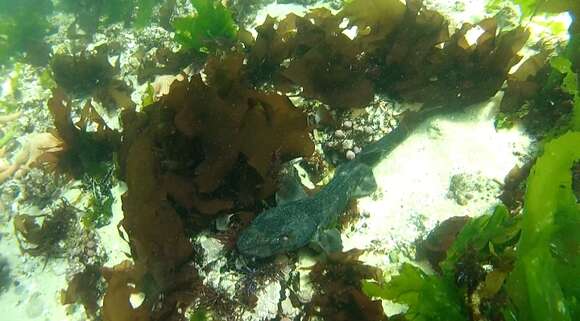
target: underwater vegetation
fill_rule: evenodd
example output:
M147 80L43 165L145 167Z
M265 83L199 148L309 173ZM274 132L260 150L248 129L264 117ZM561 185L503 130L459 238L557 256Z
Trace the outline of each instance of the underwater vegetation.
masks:
M14 227L19 243L22 252L33 256L45 256L47 259L53 257L59 257L65 250L60 242L65 240L76 222L77 210L65 200L61 200L60 204L58 204L46 214L35 216L24 214L19 214L15 216L13 221Z
M50 64L54 82L70 96L77 97L91 96L109 109L122 108L129 108L135 106L130 97L132 90L124 81L115 77L118 72L119 66L113 66L109 63L107 46L102 46L97 49L95 53L82 52L75 55L57 54L52 57Z
M573 24L570 30L571 40L568 49L548 62L548 54L541 53L524 62L508 80L508 86L501 108L505 112L506 106L520 108L525 97L530 98L526 111L513 118L528 124L533 123L528 117L548 117L552 127L541 128L541 137L546 137L540 156L514 172L506 180L507 194L502 195L502 200L507 200L514 215L501 204L493 213L473 219L453 218L445 222L430 234L426 241L419 243L418 253L425 255L437 273L430 276L415 266L405 262L398 274L386 283L368 282L363 286L366 294L409 305L409 310L403 314L406 320L575 320L580 317L577 301L580 295L576 280L580 275L578 258L580 239L572 231L580 226L580 203L575 193L576 164L580 158L580 125L578 121L580 106L576 55L577 27ZM521 213L513 205L518 202L523 202ZM522 200L517 194L524 188ZM538 134L537 127L527 126Z
M371 300L362 290L363 280L380 280L382 272L378 269L364 264L357 259L363 254L363 250L352 250L344 253L332 253L323 261L319 262L311 268L309 276L315 288L316 293L306 308L306 314L303 320L310 320L320 316L323 320L334 321L358 320L371 321L387 320L381 302L377 300Z
M485 31L474 44L465 43L465 34L475 26L466 24L453 35L448 35L447 22L440 14L423 8L419 1L408 1L406 5L393 1L375 1L379 9L370 14L361 1L353 1L336 15L325 9L313 10L305 18L291 15L279 21L269 18L258 30L257 39L243 38L243 44L225 45L232 40L231 16L217 3L203 1L195 16L188 18L189 31L184 28L182 41L209 55L204 67L205 79L198 72L187 78L174 81L167 94L138 112L129 107L122 112L123 131L119 153L120 174L129 189L123 198L124 217L121 224L127 233L134 264L125 263L106 270L107 288L102 312L105 320L146 320L170 317L180 318L180 307L191 303L190 299L179 301L179 297L191 292L197 276L188 264L196 254L189 238L222 213L259 213L274 194L281 164L294 157L312 155L313 147L305 114L294 106L285 94L298 92L303 97L317 99L337 110L365 107L376 93L388 94L407 101L424 103L425 111L447 102L451 109L488 99L500 89L510 68L519 60L517 53L527 40L528 32L521 28L500 32L494 19L486 19L477 25ZM378 306L361 291L359 281L337 281L331 284L319 278L320 312L328 317L342 313L353 317L358 311L385 318ZM436 281L439 276L432 276L425 282L427 288L451 293L456 314L464 317L468 310L455 290L454 278L460 276L460 287L471 296L482 282L477 260L492 260L490 253L476 255L486 247L473 249L469 246L452 265L450 283ZM340 24L344 16L365 31L353 39L346 37ZM126 305L130 293L146 293L145 304L135 308ZM211 14L219 15L218 25L208 27L212 32L204 33L197 30ZM338 259L337 264L317 267L322 275L334 269L348 269L348 261ZM421 271L411 269L422 281ZM263 88L273 88L282 93L274 93ZM466 272L454 266L466 267Z
M91 200L84 215L65 203L43 217L20 214L14 218L14 227L24 253L50 257L62 255L61 244L78 216L87 230L110 224L113 184L122 179L128 186L122 200L124 216L118 227L125 230L132 260L110 267L93 264L74 276L60 298L63 304L82 303L90 318L108 321L183 320L194 309L193 319L205 319L207 310L223 308L214 314L235 316L234 304L251 305L253 296L234 302L204 285L193 263L200 254L191 240L223 214L233 215L234 229L224 232L224 241L233 254L236 235L260 212L275 205L284 163L298 157L317 157L306 110L289 98L317 101L333 112L346 112L368 106L378 94L423 105L417 114L403 114L404 126L433 113L453 112L493 97L507 83L497 127L507 127L520 122L538 138L548 137L539 158L514 179L514 193L523 192L509 209L499 205L493 213L473 219L458 218L444 223L419 246L436 272L430 275L411 264L403 264L399 275L386 282L380 271L359 261L362 251L333 253L312 267L310 277L316 294L305 310L305 319L341 320L387 320L378 297L409 305L409 311L392 319L423 320L580 320L577 301L580 296L575 281L578 277L578 205L572 193L572 166L578 159L579 136L580 116L577 75L580 65L578 21L570 27L571 42L554 53L545 50L525 61L513 75L507 72L522 59L518 53L530 36L524 26L504 30L495 17L459 27L451 35L446 17L423 6L420 0L354 0L345 2L341 10L314 9L303 17L291 14L279 20L269 17L257 29L256 39L235 23L233 12L218 0L190 0L196 14L169 20L176 1L138 0L61 1L59 7L75 15L78 26L90 33L107 24L120 22L140 28L157 15L163 27L173 30L181 52L165 47L156 48L154 61L139 60L137 81L143 83L161 74L179 74L157 98L150 83L141 110L130 100L131 87L119 78L119 63L110 65L108 48L53 55L49 62L56 87L47 105L54 122L50 148L37 148L34 161L50 170L81 181ZM17 10L1 10L9 2L0 2L0 63L12 56L28 58L35 45L41 45L50 28L46 18L53 8L38 0L23 1L35 9L24 20ZM579 11L575 1L547 1L524 10L527 15L542 12ZM122 132L111 129L97 111L96 102L121 113ZM142 293L146 298L140 306L129 305L130 297ZM483 31L474 42L468 42L466 35L476 27ZM359 31L353 38L344 33L355 25ZM182 73L185 66L192 64L196 67ZM533 3L517 0L523 6Z
M528 180L523 214L513 217L504 206L498 206L492 214L461 222L464 226L451 244L445 249L446 254L443 260L429 260L439 272L434 275L427 275L420 269L408 263L404 264L398 275L385 284L366 282L364 289L367 294L384 298L409 305L409 309L405 314L406 320L575 320L580 312L575 303L579 294L575 280L579 274L577 259L580 241L577 236L563 231L578 228L580 221L580 209L572 190L572 166L580 157L577 147L580 142L579 132L570 132L545 144L543 155L539 157ZM447 228L442 232L436 230L431 234L441 238L456 235L443 223L438 229Z
M86 102L81 112L79 121L73 124L71 111L72 105L70 100L60 88L53 89L53 94L48 103L48 108L53 118L57 136L63 146L56 152L48 152L43 161L46 166L75 178L81 178L83 174L95 175L101 171L101 163L112 160L112 154L118 147L120 139L118 133L110 129L95 110L90 100ZM87 129L89 125L96 127L94 132Z
M510 127L514 124L522 124L529 132L538 137L542 137L555 134L553 128L560 134L565 132L569 128L568 124L579 124L578 112L572 113L578 101L578 72L580 68L580 24L577 18L580 14L580 8L576 1L550 1L521 0L515 2L520 4L526 16L542 13L558 13L568 11L574 18L569 30L570 38L566 48L558 48L557 55L552 55L547 51L541 52L531 57L520 66L517 71L509 76L507 88L500 107L500 114L495 122L498 128Z
M121 22L126 23L132 23L137 27L144 27L150 20L153 14L153 10L156 4L163 2L159 0L66 0L61 0L59 3L59 9L74 14L76 18L76 23L83 29L88 32L94 32L100 24L104 25Z
M10 285L11 280L10 273L10 267L8 262L5 257L0 257L0 295L1 295L7 290Z
M55 82L68 93L81 96L89 94L99 86L105 86L113 77L115 72L114 68L110 64L106 52L101 51L96 54L82 53L78 55L70 55L58 54L53 57L50 64L53 76Z
M47 63L50 51L50 49L44 41L44 37L50 33L52 28L47 19L47 15L52 13L53 7L52 1L48 0L24 0L15 2L7 0L2 0L0 3L0 65L8 63L11 57L19 56L19 58L34 65L43 65Z
M257 29L258 35L248 54L248 71L254 83L272 82L277 89L288 92L301 87L303 96L317 99L333 108L358 108L366 106L372 99L375 93L384 93L403 100L422 103L428 108L443 104L458 106L480 102L494 95L501 87L509 70L519 59L517 52L524 46L529 34L524 28L498 32L497 22L492 18L481 21L478 26L485 31L474 44L466 44L464 35L475 26L466 23L452 35L449 34L447 21L439 13L425 9L420 1L409 0L406 5L394 1L374 1L377 10L369 15L366 5L357 0L351 2L335 15L325 9L315 9L303 17L291 14L278 23L270 19ZM365 31L351 39L342 32L348 28L340 26L344 17Z
M240 57L231 56L222 61L209 61L206 67L207 83L196 74L191 79L173 82L170 93L140 112L128 110L123 113L123 142L120 153L121 171L128 188L123 200L124 219L121 224L127 232L135 260L136 268L146 271L160 289L171 289L179 277L180 269L192 257L192 246L186 231L197 231L212 221L207 219L225 211L239 211L243 208L254 208L275 191L272 175L278 163L312 152L313 146L308 135L306 116L293 107L289 99L280 95L260 92L247 87L239 77Z
M84 189L91 195L88 206L83 215L81 221L86 228L99 228L109 224L113 215L112 208L114 200L112 190L114 183L114 165L108 162L103 162L99 167L99 169L95 172L84 174L82 178Z
M236 38L237 30L237 26L234 21L230 12L220 1L214 0L189 0L197 12L195 16L174 18L172 26L175 30L175 41L182 45L186 49L197 51L208 52L213 51L221 43L231 42Z
M61 296L60 300L63 305L77 303L84 305L87 316L91 318L95 318L99 308L98 300L102 295L103 289L99 287L99 281L101 277L101 267L92 265L87 267L83 272L75 274L69 282L66 290L61 290Z

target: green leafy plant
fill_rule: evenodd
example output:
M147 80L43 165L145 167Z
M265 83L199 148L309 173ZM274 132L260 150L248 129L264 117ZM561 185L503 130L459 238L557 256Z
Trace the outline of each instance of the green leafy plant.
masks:
M82 181L84 188L91 196L86 210L81 220L85 228L99 228L109 224L113 215L112 208L114 198L112 194L114 175L113 176L114 168L111 164L106 163L102 163L95 172L84 174Z
M203 52L213 51L220 43L230 41L235 38L237 27L229 10L218 1L214 0L190 0L197 13L195 16L176 18L173 23L175 30L175 40L185 48Z
M8 262L6 258L2 256L1 258L0 256L0 294L1 294L6 290L9 288L11 279L10 274L10 267Z
M468 222L457 236L453 244L447 251L447 258L440 263L441 274L428 275L419 268L407 263L402 266L398 275L392 278L390 282L383 284L367 282L364 289L367 294L409 305L409 309L404 316L409 320L417 321L440 320L467 321L475 308L471 298L476 296L484 301L489 301L499 295L499 291L490 291L498 280L502 283L505 278L504 268L513 260L513 251L511 251L519 232L519 222L510 217L507 209L503 206L498 206L492 214L479 217ZM482 267L484 265L492 266L493 272L486 274Z
M387 283L366 282L364 288L366 294L409 305L409 310L404 314L407 320L466 320L481 318L492 320L554 320L571 321L580 319L580 287L577 281L580 277L580 237L577 232L580 227L580 207L572 188L572 168L580 159L580 132L571 131L546 143L543 152L532 169L528 182L523 215L512 217L504 206L498 206L492 215L485 215L469 221L457 236L448 251L446 259L440 263L441 274L428 275L414 265L404 264L397 275Z
M12 126L6 131L5 131L3 135L0 139L0 148L4 147L7 143L8 143L15 137L17 133L16 126Z
M467 315L460 296L458 294L452 281L435 275L428 275L419 268L406 262L401 268L398 275L392 278L388 284L382 285L372 282L366 282L362 288L367 295L392 300L399 303L408 305L409 309L404 316L409 320L414 321L462 321L467 320L466 315Z
M566 11L571 10L575 10L576 12L580 12L580 3L576 0L514 0L515 3L519 5L522 11L523 16L526 17L532 16L539 13L557 13Z
M580 132L570 132L547 143L544 147L544 153L537 161L528 180L522 226L522 235L518 245L517 259L514 271L510 274L507 284L508 292L518 311L520 320L578 320L580 316L580 287L578 281L580 277L580 236L577 232L580 228L580 208L572 189L571 167L580 159Z

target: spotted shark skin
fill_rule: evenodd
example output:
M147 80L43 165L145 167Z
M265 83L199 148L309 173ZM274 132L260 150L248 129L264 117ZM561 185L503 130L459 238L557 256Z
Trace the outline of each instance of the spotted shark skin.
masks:
M367 146L353 161L346 162L338 167L332 180L321 190L313 196L289 202L266 210L258 215L250 225L241 233L236 245L241 254L248 257L267 258L275 255L294 251L307 245L323 230L338 219L352 199L367 196L376 190L376 183L371 168L408 136L407 131L396 129L376 142Z

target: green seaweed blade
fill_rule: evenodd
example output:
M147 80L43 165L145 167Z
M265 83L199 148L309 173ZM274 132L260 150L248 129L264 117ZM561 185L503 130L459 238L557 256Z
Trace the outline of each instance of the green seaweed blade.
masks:
M572 190L572 182L571 169L574 163L580 159L580 132L569 132L545 144L544 154L538 159L528 180L526 195L521 237L518 248L518 256L515 268L508 280L508 292L517 309L520 320L541 321L545 320L560 321L578 320L580 313L578 309L580 270L580 237L577 232L580 227L580 209ZM576 229L576 233L570 233L570 229Z
M229 10L219 2L214 0L190 0L197 12L196 16L176 18L173 23L175 30L175 40L185 48L200 51L212 51L216 45L225 40L231 40L235 38L237 27Z

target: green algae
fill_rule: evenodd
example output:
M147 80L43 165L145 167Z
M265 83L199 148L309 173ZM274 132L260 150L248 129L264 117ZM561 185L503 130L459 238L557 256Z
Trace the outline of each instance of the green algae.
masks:
M17 133L16 126L13 126L9 128L0 139L0 148L4 147L7 144L15 137Z
M573 193L571 169L575 161L580 160L580 132L570 132L549 142L544 147L544 153L537 161L528 180L522 226L522 235L519 243L515 268L508 280L508 291L519 313L519 320L577 320L580 316L580 288L577 281L580 277L580 237L577 232L580 227L580 208Z
M236 35L237 27L229 10L218 1L214 0L190 0L197 13L195 16L177 18L172 22L175 29L175 40L185 48L203 52L209 52L214 50L221 42L234 40Z
M404 263L399 271L399 275L392 278L388 284L384 285L373 282L365 282L363 286L363 290L367 295L395 301L395 302L408 305L409 309L405 314L406 319L412 321L441 321L445 320L452 321L467 321L466 312L461 299L453 284L450 280L433 275L428 275L419 268L408 263Z
M406 320L470 320L476 316L502 320L559 320L566 321L577 320L580 316L580 287L577 281L580 277L580 237L577 232L580 227L580 206L572 189L572 168L580 159L580 133L571 131L546 143L543 148L543 152L532 169L528 182L523 215L513 217L504 206L498 206L493 214L471 219L464 227L448 250L446 259L440 263L441 273L428 275L419 268L407 263L401 267L399 274L386 283L366 282L363 288L366 294L408 305L409 309L405 314Z
M0 65L9 63L11 58L15 57L19 60L23 60L34 65L44 65L48 60L48 55L50 51L43 38L51 32L52 27L47 19L47 15L53 11L52 2L48 0L25 0L16 2L4 0L0 0Z
M150 22L154 11L154 7L161 0L67 0L61 0L58 5L63 11L71 13L77 17L76 21L84 31L94 32L99 26L122 22L127 24L131 23L138 28L143 28Z

